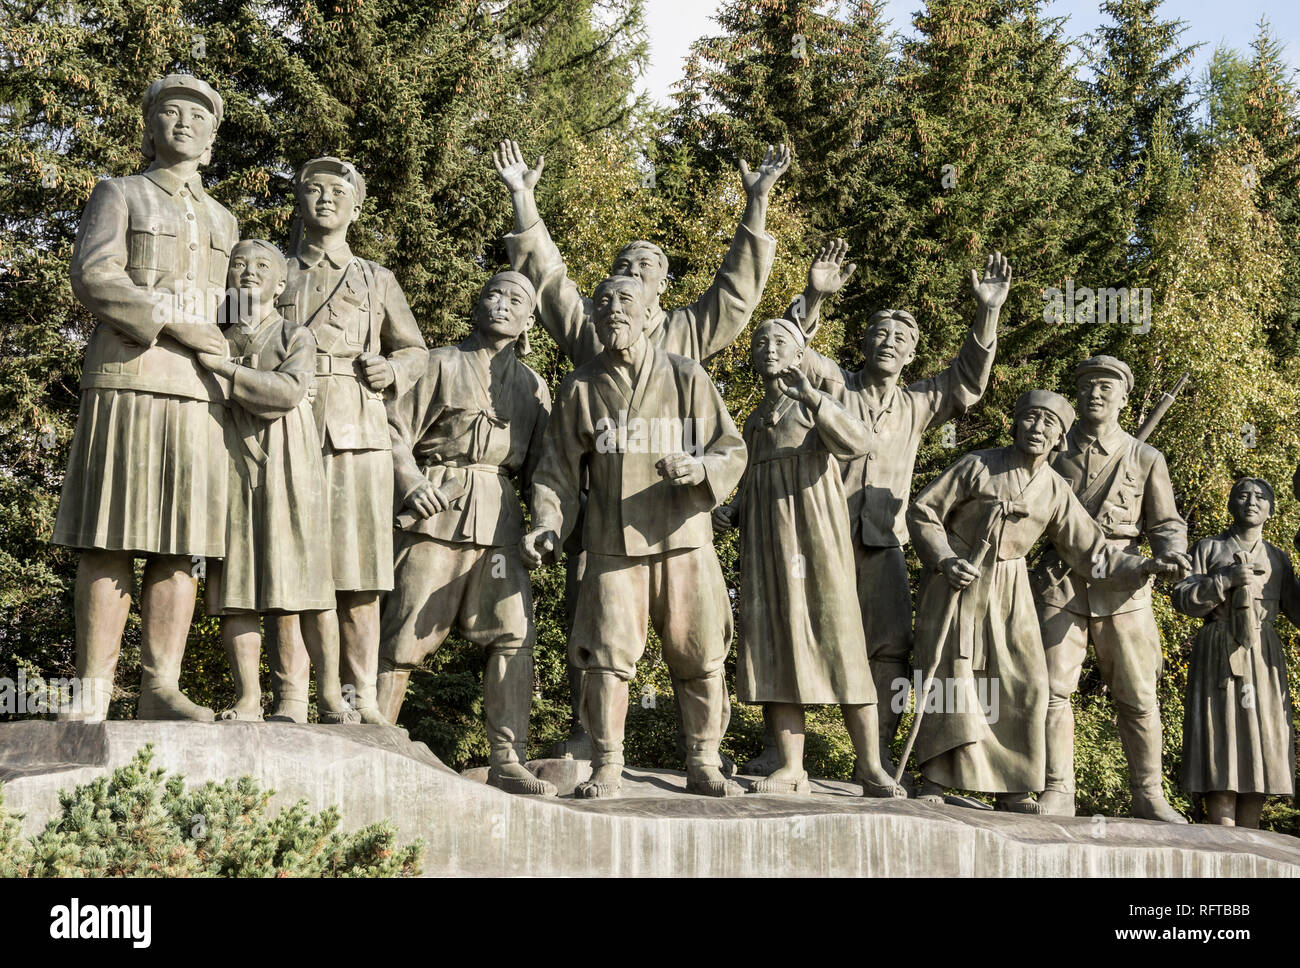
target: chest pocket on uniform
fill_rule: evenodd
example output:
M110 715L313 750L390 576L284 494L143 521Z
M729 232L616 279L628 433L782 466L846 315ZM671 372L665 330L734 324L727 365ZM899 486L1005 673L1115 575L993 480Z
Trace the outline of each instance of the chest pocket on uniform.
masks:
M353 278L353 272L349 271L348 278L344 280L334 300L339 317L335 320L342 327L347 345L351 348L358 350L364 349L367 340L369 328L369 304L370 294L366 291L363 280Z
M1098 522L1109 529L1122 531L1134 525L1140 512L1141 485L1136 476L1135 469L1130 465L1121 470L1120 477L1104 507Z
M137 269L170 272L176 270L177 256L177 238L179 227L177 220L154 216L131 222L128 232L128 269Z
M227 278L231 251L233 247L231 241L214 233L210 237L208 277L208 283L210 287L224 290L227 284Z

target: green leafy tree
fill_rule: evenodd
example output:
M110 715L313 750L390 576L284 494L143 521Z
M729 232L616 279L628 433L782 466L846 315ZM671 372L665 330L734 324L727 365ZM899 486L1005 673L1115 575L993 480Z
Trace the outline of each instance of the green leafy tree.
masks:
M1196 92L1206 109L1206 121L1195 133L1194 144L1201 154L1232 141L1246 125L1246 99L1250 81L1250 61L1233 48L1226 45L1219 45L1215 49L1210 62L1205 68Z
M738 157L761 156L767 144L788 143L797 158L786 188L814 231L848 234L871 217L879 203L863 194L875 186L867 174L899 146L883 135L897 111L889 40L877 5L860 1L844 5L804 0L736 1L723 4L715 16L724 33L695 41L676 98L671 136L692 150L695 162L715 173L731 170Z
M1015 0L932 0L913 20L918 35L905 41L898 75L909 138L911 193L888 304L910 309L921 323L922 339L911 371L918 376L939 370L955 354L970 325L973 310L968 281L969 269L982 265L987 252L1000 249L1013 267L1012 292L1002 313L996 369L984 404L958 424L959 447L987 446L1009 439L1009 416L1018 393L1033 386L1051 385L1083 347L1104 341L1108 334L1098 327L1049 326L1044 323L1044 289L1063 286L1082 271L1074 240L1090 183L1078 177L1076 140L1083 100L1061 19L1042 16L1040 3ZM955 457L951 450L931 445L920 451L918 487Z
M1272 347L1283 357L1293 357L1300 348L1300 92L1295 81L1295 71L1287 67L1282 46L1265 19L1252 45L1254 55L1250 64L1248 85L1244 99L1244 129L1262 149L1259 166L1252 179L1257 182L1263 206L1276 219L1286 254L1277 304L1268 322Z

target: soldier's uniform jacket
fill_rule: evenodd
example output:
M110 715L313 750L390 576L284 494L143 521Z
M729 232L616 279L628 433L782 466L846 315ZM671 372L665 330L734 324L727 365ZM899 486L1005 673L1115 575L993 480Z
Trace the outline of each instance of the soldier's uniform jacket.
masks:
M215 310L225 289L230 253L238 235L236 217L205 193L198 173L183 179L156 164L139 175L100 180L84 210L71 260L70 276L73 293L99 320L87 346L81 389L121 389L204 400L221 400L219 385L198 362L195 353L161 332L167 321L182 322L186 315L216 322Z
M518 478L521 491L528 490L540 451L551 403L549 391L539 376L510 352L504 374L494 379L489 369L491 355L476 333L459 344L437 348L429 352L426 371L408 393L387 405L394 466L395 506L402 529L444 540L487 546L514 545L524 536L520 497L510 479ZM452 507L424 518L403 511L404 500L426 479L453 500Z
M981 398L989 380L996 349L996 339L985 347L971 331L966 338L956 358L941 373L892 389L879 410L871 410L863 389L862 374L843 370L834 361L809 350L809 371L814 382L872 428L873 444L866 453L843 462L843 475L854 541L870 548L904 547L909 541L906 514L917 451L925 430L961 415Z
M576 524L583 468L589 473L590 487L583 538L584 550L602 555L645 556L704 546L713 540L711 510L729 495L741 477L746 463L746 448L718 392L700 363L647 346L633 386L624 391L603 354L570 374L560 389L533 484L534 527L554 530L563 539ZM694 486L670 484L654 465L666 455L684 451L702 459L706 481Z
M1161 453L1118 428L1099 440L1083 439L1077 425L1069 433L1065 448L1054 457L1052 467L1068 482L1076 495L1082 497L1092 487L1095 495L1083 505L1107 533L1109 547L1135 554L1140 553L1140 538L1147 537L1153 557L1187 550L1187 526L1177 509L1165 459ZM1151 577L1136 576L1094 578L1071 569L1049 550L1034 574L1035 591L1044 604L1096 618L1131 611L1149 605Z
M378 264L354 257L346 243L328 252L304 242L290 259L286 288L276 303L284 318L308 326L317 343L314 413L322 445L329 444L336 451L389 450L390 444L384 401L402 396L423 371L428 350L394 274ZM362 353L382 354L393 367L396 382L384 392L373 391L366 382L358 358Z
M769 234L756 235L741 223L709 289L689 306L670 310L661 309L646 325L647 342L663 351L703 362L729 346L746 326L761 297L775 257L776 240ZM590 361L603 349L591 319L591 302L567 275L567 268L544 223L539 220L523 232L506 234L505 240L512 267L529 278L537 290L537 317L562 351L578 366Z

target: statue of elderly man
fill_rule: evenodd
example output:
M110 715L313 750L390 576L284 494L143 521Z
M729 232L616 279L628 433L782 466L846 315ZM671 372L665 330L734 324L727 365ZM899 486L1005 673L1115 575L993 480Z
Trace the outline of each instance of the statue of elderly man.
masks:
M745 446L718 392L700 363L660 350L645 336L650 314L642 286L635 278L615 275L598 284L593 297L594 320L603 349L597 357L574 371L561 387L534 478L533 527L521 543L524 561L537 568L575 527L584 472L591 480L582 537L587 563L578 594L575 625L570 638L570 658L583 674L581 712L593 745L593 777L576 791L583 797L614 797L620 792L628 683L645 648L647 622L652 622L661 639L663 658L677 683L685 738L688 791L713 796L739 795L742 788L722 775L719 746L730 711L723 668L734 630L730 601L712 539L711 513L738 483L745 466Z
M172 74L150 83L141 102L145 125L141 151L150 164L142 174L99 181L84 210L70 264L73 295L96 317L83 368L81 401L52 541L81 550L75 592L77 673L83 684L83 706L71 717L96 721L105 718L134 582L134 558L145 558L142 586L141 690L137 714L142 719L212 720L213 712L190 701L179 691L179 676L203 561L224 556L227 468L220 386L198 360L199 353L223 353L226 342L215 320L238 230L235 216L205 193L199 171L209 161L223 112L222 99L210 85L192 75Z
M776 240L765 229L769 192L791 164L791 151L784 145L768 146L763 162L753 171L743 159L737 163L747 202L730 247L707 290L688 305L669 308L659 302L669 283L669 260L662 248L646 240L630 240L616 255L610 272L639 282L649 314L644 333L649 344L665 352L703 362L727 348L746 327L760 299L775 258ZM515 230L503 237L512 266L529 277L538 292L537 315L544 329L554 338L559 349L578 367L596 357L603 348L590 300L580 292L536 205L535 188L545 167L543 157L530 170L516 142L502 141L493 155L495 169L511 195ZM575 541L566 547L566 610L570 630L574 627L578 585L585 568L585 558ZM578 707L582 675L570 666L575 724L564 751L584 756L589 742L581 727ZM573 534L583 531L579 522Z

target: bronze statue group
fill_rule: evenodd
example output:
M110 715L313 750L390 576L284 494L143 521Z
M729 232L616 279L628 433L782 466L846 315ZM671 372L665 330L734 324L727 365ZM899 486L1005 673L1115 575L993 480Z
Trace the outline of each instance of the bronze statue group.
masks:
M850 373L811 348L822 302L853 274L842 241L821 250L787 315L752 327L751 363L766 392L740 431L702 365L748 328L774 261L776 240L764 230L768 193L791 162L788 149L771 147L756 170L739 163L747 207L711 287L687 307L664 308L669 259L653 242L629 241L590 298L580 293L534 204L543 162L530 169L513 141L499 144L493 164L514 205L514 230L504 238L511 265L482 287L468 339L430 351L392 273L351 253L346 235L365 203L365 180L352 164L328 156L307 161L294 180L300 230L287 257L269 241L239 238L234 216L204 192L198 169L209 160L223 111L219 94L192 75L168 75L144 93L144 173L99 182L84 212L70 267L74 295L98 320L86 352L80 410L52 540L81 550L76 587L77 673L90 702L76 717L105 718L138 559L143 558L140 718L213 720L177 686L200 576L232 662L237 698L220 719L262 720L259 668L263 622L276 696L270 719L307 722L309 668L315 667L320 722L394 724L412 672L454 631L485 650L484 705L492 784L513 793L553 796L557 790L525 767L535 639L529 570L565 555L575 730L569 746L590 756L593 771L576 796L619 795L629 686L652 623L673 681L689 792L718 797L743 793L719 747L731 713L723 669L734 638L731 600L714 547L715 532L740 529L738 699L764 707L767 749L747 766L753 794L806 794L804 706L838 704L855 750L863 795L941 803L949 790L994 794L999 810L1067 816L1075 813L1072 702L1089 642L1115 705L1137 817L1185 823L1163 797L1158 689L1163 653L1150 599L1155 576L1171 580L1174 607L1206 620L1191 652L1182 779L1215 822L1256 827L1267 795L1293 795L1294 743L1285 651L1273 627L1279 609L1300 620L1297 585L1288 556L1260 537L1275 502L1268 482L1244 478L1231 491L1232 527L1189 548L1163 455L1118 425L1134 381L1123 361L1103 355L1079 362L1075 401L1042 389L1018 399L1011 446L967 453L913 498L910 484L921 436L979 401L988 383L1012 270L998 252L970 274L976 319L958 355L943 373L901 384L918 342L918 321L901 309L876 312L862 331L863 369ZM552 400L545 382L522 361L536 320L576 366ZM918 683L912 729L896 769L890 751L912 679ZM904 550L910 539L924 567L915 622ZM921 786L899 783L913 747Z

